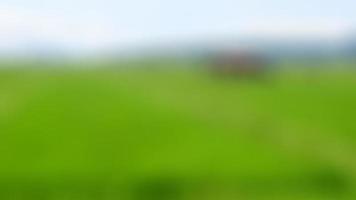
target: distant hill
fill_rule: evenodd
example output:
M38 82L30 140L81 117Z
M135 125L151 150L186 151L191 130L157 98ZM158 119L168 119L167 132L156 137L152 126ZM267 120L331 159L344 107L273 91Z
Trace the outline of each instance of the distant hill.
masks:
M351 40L345 39L334 41L319 39L277 39L245 38L243 39L216 41L205 41L154 46L146 46L142 48L133 49L128 55L132 57L146 57L169 58L200 58L208 57L221 52L236 51L250 51L265 55L265 56L276 59L325 59L335 57L349 57L356 54L356 40Z

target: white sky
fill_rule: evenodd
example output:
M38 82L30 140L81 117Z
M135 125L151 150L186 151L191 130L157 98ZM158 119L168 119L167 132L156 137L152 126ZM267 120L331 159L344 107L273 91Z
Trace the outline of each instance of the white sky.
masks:
M0 0L0 51L16 51L51 45L74 51L100 50L114 48L119 48L150 43L167 42L172 42L202 39L232 37L238 37L247 35L275 37L338 37L356 25L356 0L350 0L124 0Z

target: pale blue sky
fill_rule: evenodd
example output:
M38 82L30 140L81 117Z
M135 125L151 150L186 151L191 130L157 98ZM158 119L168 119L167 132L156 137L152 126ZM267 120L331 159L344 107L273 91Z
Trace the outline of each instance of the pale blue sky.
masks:
M235 37L252 34L261 35L265 34L276 35L307 35L334 36L356 24L356 0L125 0L0 0L0 44L0 49L16 49L32 43L51 43L74 49L101 49L167 41L178 41L224 37Z

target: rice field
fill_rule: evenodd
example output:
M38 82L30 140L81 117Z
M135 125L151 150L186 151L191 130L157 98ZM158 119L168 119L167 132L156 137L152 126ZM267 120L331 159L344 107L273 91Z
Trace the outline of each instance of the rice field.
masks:
M356 73L347 71L325 71L314 74L302 72L280 71L261 81L217 78L203 70L182 68L167 69L107 68L74 69L60 68L45 69L36 67L0 69L0 200L84 200L88 199L159 200L303 199L356 199Z

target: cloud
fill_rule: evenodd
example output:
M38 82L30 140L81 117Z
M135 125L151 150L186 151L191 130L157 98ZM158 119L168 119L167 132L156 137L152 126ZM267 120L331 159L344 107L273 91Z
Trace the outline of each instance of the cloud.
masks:
M262 37L277 38L308 38L329 39L333 40L338 39L343 37L350 32L354 28L353 24L340 19L330 19L310 18L306 18L300 17L296 19L280 18L249 19L245 24L241 26L240 30L240 34L245 35Z
M28 10L10 7L0 7L0 50L5 51L10 51L23 50L32 47L37 44L40 45L53 45L70 50L86 50L108 48L119 41L120 37L120 33L114 25L104 21L89 19L79 19L67 18L64 16L46 13L36 13Z

